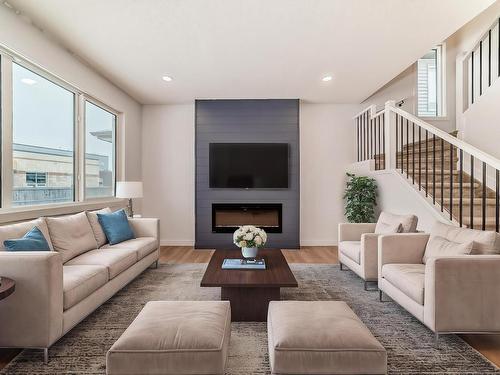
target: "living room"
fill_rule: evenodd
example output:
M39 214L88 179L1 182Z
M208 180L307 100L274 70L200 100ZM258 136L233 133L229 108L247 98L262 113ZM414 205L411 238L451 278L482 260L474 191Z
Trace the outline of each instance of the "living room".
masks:
M0 2L1 165L0 200L0 374L388 374L500 373L500 324L498 320L500 270L500 154L497 147L500 85L500 0L400 1L286 0L181 0L80 0L9 0Z

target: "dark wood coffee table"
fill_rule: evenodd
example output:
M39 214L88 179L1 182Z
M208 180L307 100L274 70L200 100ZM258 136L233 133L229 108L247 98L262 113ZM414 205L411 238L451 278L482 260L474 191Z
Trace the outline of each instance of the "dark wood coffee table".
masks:
M241 250L216 250L211 258L201 282L200 287L221 287L221 300L229 300L231 304L231 311L232 321L266 321L269 301L280 300L280 287L298 287L298 283L290 269L280 249L261 249L257 258L264 258L266 263L266 270L225 270L221 268L224 258L241 258Z

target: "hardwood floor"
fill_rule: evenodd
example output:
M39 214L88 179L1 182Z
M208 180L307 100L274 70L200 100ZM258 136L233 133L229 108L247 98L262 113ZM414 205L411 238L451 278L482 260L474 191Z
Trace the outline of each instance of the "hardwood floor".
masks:
M334 264L338 263L337 248L333 246L329 247L303 247L299 250L283 250L283 254L289 263L304 263L317 264L321 263ZM213 250L195 250L191 247L171 246L166 246L161 248L160 259L160 263L208 263L213 253ZM500 335L462 335L463 339L487 358L498 366L500 366ZM16 349L0 349L0 369L10 362L20 351Z

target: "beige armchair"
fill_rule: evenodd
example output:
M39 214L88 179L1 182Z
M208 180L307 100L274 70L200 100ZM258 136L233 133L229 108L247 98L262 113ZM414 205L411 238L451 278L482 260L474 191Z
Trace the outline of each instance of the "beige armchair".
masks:
M404 234L379 236L378 265L380 299L382 302L384 294L390 297L418 319L436 334L436 345L440 334L457 333L500 333L500 321L497 314L500 309L500 256L498 253L498 235L494 232L489 232L459 228L439 223L430 234ZM447 240L449 247L438 249L443 255L425 253L431 238L437 238L442 241ZM452 255L454 248L468 249L472 254Z
M338 254L341 271L345 266L357 274L360 278L364 280L364 287L367 291L369 282L378 282L378 237L382 234L386 233L405 232L415 232L418 219L415 215L396 215L385 212L382 212L377 223L340 223L338 227Z

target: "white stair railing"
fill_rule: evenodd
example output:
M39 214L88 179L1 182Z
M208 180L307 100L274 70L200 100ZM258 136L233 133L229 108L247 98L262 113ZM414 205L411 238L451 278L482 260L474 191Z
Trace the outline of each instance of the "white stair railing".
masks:
M428 197L440 210L449 214L450 220L455 220L459 225L483 230L492 229L499 231L500 223L500 160L453 136L431 125L411 114L395 106L395 101L388 101L383 110L376 112L376 106L371 106L355 116L354 121L356 129L357 161L375 160L375 170L388 169L397 170Z

